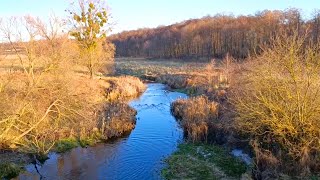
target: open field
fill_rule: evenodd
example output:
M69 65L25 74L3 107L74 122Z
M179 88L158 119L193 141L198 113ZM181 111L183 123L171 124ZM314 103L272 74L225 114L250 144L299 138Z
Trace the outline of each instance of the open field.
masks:
M228 88L228 73L223 64L220 60L211 60L213 61L208 63L202 62L197 62L189 61L185 62L182 60L177 61L165 60L153 60L137 58L129 59L131 58L118 58L115 60L116 70L117 74L126 74L136 76L143 79L155 81L167 84L168 85L176 90L185 92L190 95L211 94L218 91Z

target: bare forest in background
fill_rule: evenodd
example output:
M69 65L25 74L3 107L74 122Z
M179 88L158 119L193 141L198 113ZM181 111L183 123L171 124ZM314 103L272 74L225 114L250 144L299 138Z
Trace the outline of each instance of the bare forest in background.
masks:
M226 15L218 14L213 17L209 16L198 19L193 19L167 26L163 26L152 29L140 29L131 31L127 31L114 35L110 37L111 41L116 45L116 57L136 57L159 58L178 58L191 59L196 58L200 59L223 58L228 52L232 57L239 58L245 58L252 54L261 52L260 46L266 44L279 33L297 31L302 34L308 33L308 39L313 43L319 41L320 37L320 11L316 10L311 14L311 18L304 20L300 10L291 8L284 11L276 10L272 11L268 10L256 13L255 15L239 16Z

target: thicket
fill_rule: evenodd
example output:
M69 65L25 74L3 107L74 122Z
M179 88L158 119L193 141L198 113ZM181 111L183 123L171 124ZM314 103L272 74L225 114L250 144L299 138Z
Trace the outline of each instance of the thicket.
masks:
M232 93L231 97L236 111L236 116L235 123L239 131L248 136L251 141L255 155L256 178L265 178L271 175L271 177L281 172L304 177L311 173L320 173L320 167L320 98L319 94L320 90L320 47L319 42L315 43L311 43L306 36L300 36L297 32L292 34L282 34L273 39L270 46L263 48L263 53L256 58L245 63L232 86Z
M136 96L144 90L144 84L137 78L122 77L118 78L104 77L96 73L99 68L103 69L105 65L113 62L114 48L103 49L95 47L107 42L104 36L95 37L94 47L91 53L96 53L93 61L89 62L95 67L86 72L84 65L88 65L88 59L83 56L83 39L70 39L68 26L62 20L52 15L46 23L38 18L27 16L20 18L11 18L0 20L0 30L1 36L6 43L2 44L3 50L0 54L0 150L12 150L43 155L47 154L52 148L61 151L70 144L68 140L79 141L72 144L93 143L123 134L133 129L135 125L134 112L125 102L128 98ZM94 1L90 1L91 12L95 9L93 5ZM85 1L79 1L82 6Z

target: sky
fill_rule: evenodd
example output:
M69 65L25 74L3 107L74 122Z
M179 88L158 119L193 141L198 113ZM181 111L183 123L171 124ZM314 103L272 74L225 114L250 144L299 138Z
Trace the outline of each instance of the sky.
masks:
M145 27L150 28L162 25L168 25L193 18L200 18L204 16L220 13L238 15L243 15L254 14L259 11L267 9L272 10L283 10L291 7L301 9L305 17L307 17L312 13L314 9L320 9L320 0L107 0L111 15L111 20L113 32L111 33L117 33L126 30L132 30ZM48 16L53 12L58 16L65 17L67 12L63 11L68 8L71 0L0 0L0 17L22 16L27 14L44 18Z

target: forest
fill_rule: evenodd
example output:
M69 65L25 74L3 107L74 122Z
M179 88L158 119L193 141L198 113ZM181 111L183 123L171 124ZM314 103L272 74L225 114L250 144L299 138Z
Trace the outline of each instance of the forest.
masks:
M118 34L113 35L109 38L116 45L116 57L136 57L159 58L180 58L189 59L196 58L201 59L222 58L228 53L233 57L242 59L256 53L259 54L261 51L261 45L270 43L270 40L279 34L296 30L300 33L308 32L308 38L312 42L317 42L320 38L320 11L316 10L311 14L309 19L304 19L300 10L292 8L283 11L277 10L266 10L258 12L254 15L244 15L238 16L219 14L212 16L207 16L200 19L192 19L171 25L167 26L160 26L156 28L147 28L130 31L126 31Z

